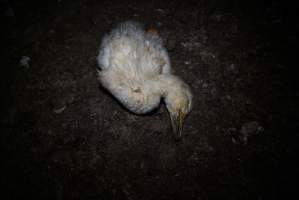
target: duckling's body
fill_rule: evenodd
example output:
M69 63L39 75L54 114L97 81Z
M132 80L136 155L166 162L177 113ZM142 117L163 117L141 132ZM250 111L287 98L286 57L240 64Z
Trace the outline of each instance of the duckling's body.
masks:
M188 86L177 77L171 74L171 68L169 58L167 52L163 46L161 38L155 32L145 32L138 23L126 22L121 24L109 34L104 37L101 45L100 52L98 56L98 62L100 69L98 72L99 79L103 86L108 90L126 107L133 112L139 114L146 113L157 107L160 103L161 97L165 98L166 105L171 115L177 115L177 118L182 113L185 115L190 111L192 102L192 95Z

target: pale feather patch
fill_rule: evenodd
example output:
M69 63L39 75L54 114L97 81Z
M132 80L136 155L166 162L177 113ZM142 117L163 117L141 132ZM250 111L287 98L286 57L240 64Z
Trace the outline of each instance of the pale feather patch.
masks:
M153 77L162 73L170 73L170 64L168 54L162 45L161 38L154 33L149 33L142 30L139 25L128 22L119 26L109 34L104 37L98 58L98 63L107 73L103 74L101 80L102 84L128 108L133 111L140 112L145 112L150 110L157 106L160 100L160 97L155 98L147 96L147 91L149 88L145 89L144 81L149 77Z

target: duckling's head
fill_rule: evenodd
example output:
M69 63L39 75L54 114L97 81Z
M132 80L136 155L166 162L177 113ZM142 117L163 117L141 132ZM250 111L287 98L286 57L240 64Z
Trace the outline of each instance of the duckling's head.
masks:
M190 89L189 86L176 76L171 76L171 77L166 85L168 86L165 92L164 98L166 106L169 112L173 131L175 135L176 138L180 138L182 135L182 131L185 118L188 114L190 111L192 107L192 94Z

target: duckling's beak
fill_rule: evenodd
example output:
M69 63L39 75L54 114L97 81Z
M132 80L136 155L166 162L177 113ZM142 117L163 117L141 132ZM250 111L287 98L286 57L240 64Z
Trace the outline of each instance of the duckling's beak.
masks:
M179 112L170 114L171 122L173 131L176 139L180 139L182 135L182 131L185 118L185 114L179 110Z

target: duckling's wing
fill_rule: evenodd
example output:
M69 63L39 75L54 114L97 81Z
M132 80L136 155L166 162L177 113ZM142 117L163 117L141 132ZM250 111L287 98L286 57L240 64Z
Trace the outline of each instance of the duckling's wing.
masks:
M131 62L130 66L132 67L136 62L136 54L137 46L142 43L144 32L141 27L139 23L129 21L120 24L108 34L104 36L101 45L99 54L97 59L100 69L104 70L110 67L118 67L116 66L127 68L129 66L125 66L127 62Z
M140 24L133 22L129 21L121 24L108 35L104 37L101 45L100 52L98 57L98 61L99 67L103 70L112 67L116 68L124 73L144 75L152 75L164 73L170 73L170 63L168 55L166 49L163 47L161 38L157 35L147 33L142 29Z
M143 40L143 45L139 48L142 48L138 51L140 59L140 63L139 66L144 73L148 75L167 74L169 74L171 70L170 60L167 52L165 48L163 47L162 40L158 35L156 35L149 33L145 33Z

